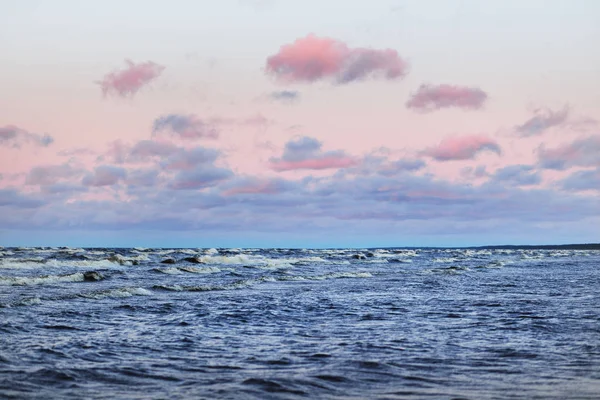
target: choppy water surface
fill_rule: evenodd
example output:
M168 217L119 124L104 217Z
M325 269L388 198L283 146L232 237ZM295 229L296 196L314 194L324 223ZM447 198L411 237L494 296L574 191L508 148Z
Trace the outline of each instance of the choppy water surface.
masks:
M600 397L600 251L515 250L376 250L138 249L0 248L0 398L132 399L145 398L290 398L348 398L591 399ZM160 263L171 258L172 264Z

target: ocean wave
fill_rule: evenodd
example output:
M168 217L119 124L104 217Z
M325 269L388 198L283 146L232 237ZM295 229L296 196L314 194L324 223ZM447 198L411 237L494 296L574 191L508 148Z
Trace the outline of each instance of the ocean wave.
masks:
M221 272L221 269L216 267L200 267L187 266L183 267L179 267L178 269L182 271L191 273L200 274L205 274L216 273Z
M175 267L172 267L168 268L154 268L153 271L165 274L174 275L180 275L184 273L184 272L179 269Z
M66 282L83 282L85 278L83 273L72 273L74 274L62 275L53 275L30 277L22 277L18 276L14 277L6 277L0 276L0 286L17 286L38 285L59 283Z
M460 259L455 257L438 257L440 258L436 258L432 261L435 263L451 263L460 261Z
M212 285L192 285L194 286L186 285L154 285L153 288L158 290L177 291L199 292L210 291L220 291L242 289L251 287L264 282L277 282L276 278L269 276L264 276L256 279L249 279L236 281L231 283Z
M202 274L206 274L217 273L223 271L219 268L215 267L203 267L185 266L180 267L156 268L153 269L153 271L172 275L180 275L186 273Z
M442 274L449 274L451 275L460 274L466 271L470 271L471 270L467 267L463 266L449 266L451 267L443 268L434 268L423 271L427 273Z
M505 266L506 264L506 262L500 261L491 261L493 262L489 262L489 263L476 266L476 268L480 269L495 268L501 268Z
M136 256L124 256L120 254L116 253L107 258L107 260L124 266L139 265L141 262L150 261L150 257L146 254L139 254Z
M278 281L296 281L317 280L319 281L324 280L346 278L370 278L374 275L368 272L339 272L335 273L332 273L320 275L291 275L274 278Z
M100 291L95 292L81 293L77 296L86 298L100 300L98 299L111 298L123 298L135 296L147 296L152 295L152 292L146 289L139 287L125 287L123 288L118 288Z

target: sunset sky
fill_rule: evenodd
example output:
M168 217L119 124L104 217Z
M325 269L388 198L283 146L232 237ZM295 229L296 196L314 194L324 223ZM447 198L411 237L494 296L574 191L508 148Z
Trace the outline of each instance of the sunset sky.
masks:
M600 241L600 4L595 0L437 0L274 0L68 1L0 0L0 245L215 247L342 247L576 243Z

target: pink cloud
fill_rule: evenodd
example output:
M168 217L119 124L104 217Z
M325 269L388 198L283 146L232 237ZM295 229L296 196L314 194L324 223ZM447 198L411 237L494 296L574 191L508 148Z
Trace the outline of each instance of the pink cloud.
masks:
M321 38L311 34L303 38L298 39L293 43L282 46L277 54L270 56L267 60L266 71L276 77L280 81L288 83L301 82L313 82L326 79L331 79L338 84L343 84L370 78L384 78L390 80L404 77L408 71L408 63L400 57L394 49L385 49L381 50L361 48L350 48L343 42L329 38Z
M144 86L148 84L162 73L165 67L150 61L143 63L136 64L129 60L125 60L128 66L124 69L106 74L102 80L95 82L101 86L101 88L104 96L111 94L117 95L121 97L133 96Z
M479 153L483 151L490 151L501 155L501 147L492 139L483 135L469 135L471 136L454 137L450 137L443 140L436 146L425 150L423 154L431 157L438 161L462 160L473 159Z
M444 84L437 85L422 84L415 94L414 92L406 104L406 107L418 110L424 112L428 112L444 108L455 107L465 109L480 109L488 98L488 96L482 89L476 88Z
M345 168L355 166L359 163L355 158L341 156L343 157L328 157L313 159L309 159L298 161L285 161L281 160L275 161L271 161L271 168L276 171L280 172L284 171L305 169L320 170L338 168Z

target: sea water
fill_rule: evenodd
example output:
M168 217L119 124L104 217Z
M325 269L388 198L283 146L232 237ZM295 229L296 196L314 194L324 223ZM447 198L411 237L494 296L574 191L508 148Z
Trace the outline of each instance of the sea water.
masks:
M296 399L522 399L600 399L600 251L586 250L476 249L140 249L0 248L0 398L31 399Z

